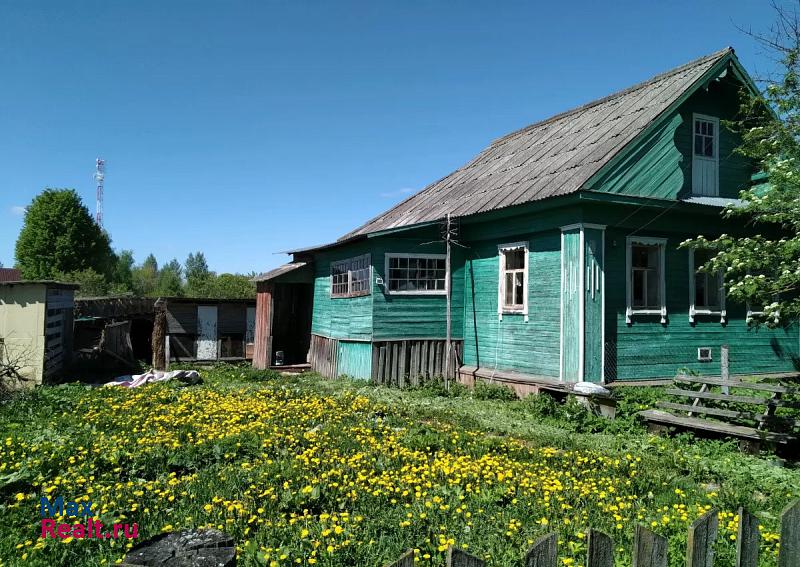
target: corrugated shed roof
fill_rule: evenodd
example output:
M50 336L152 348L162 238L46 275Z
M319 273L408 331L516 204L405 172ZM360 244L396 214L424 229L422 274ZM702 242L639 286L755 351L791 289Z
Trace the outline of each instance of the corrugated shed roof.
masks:
M20 270L12 268L0 268L0 282L8 282L17 281L21 280L21 274Z
M466 216L575 192L707 72L721 59L732 52L732 48L727 48L657 76L640 84L529 126L497 140L467 164L341 238L345 241L357 236L442 219L449 213L454 216Z
M293 262L281 266L270 271L261 274L255 277L253 281L258 282L267 281L275 278L305 266L306 262Z

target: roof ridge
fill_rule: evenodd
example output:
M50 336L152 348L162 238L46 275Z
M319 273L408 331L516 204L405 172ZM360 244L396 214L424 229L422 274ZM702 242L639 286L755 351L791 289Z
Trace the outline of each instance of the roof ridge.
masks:
M508 139L534 128L539 127L572 114L584 111L618 97L625 95L692 68L722 57L730 53L734 53L734 49L729 46L725 48L693 60L674 68L656 75L646 80L573 108L528 125L494 140L489 144L489 148Z

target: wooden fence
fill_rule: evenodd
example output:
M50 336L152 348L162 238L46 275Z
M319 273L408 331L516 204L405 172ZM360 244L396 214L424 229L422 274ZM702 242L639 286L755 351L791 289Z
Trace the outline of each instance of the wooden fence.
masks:
M685 567L711 567L714 563L714 546L718 533L718 510L712 509L689 527ZM800 499L786 507L781 516L780 544L778 560L778 567L800 567ZM631 566L636 567L668 567L668 540L638 524L634 537ZM743 509L739 509L736 567L757 567L759 562L760 533L758 519ZM526 567L556 567L558 559L557 534L551 532L539 538L525 554L520 564ZM586 567L611 567L615 565L613 539L605 533L595 530L589 530ZM446 567L483 567L488 564L479 558L452 546L447 552ZM410 550L386 567L414 567L414 551Z
M446 341L441 339L407 339L409 340L377 341L373 342L372 377L374 383L401 387L410 386L417 386L429 378L444 376L445 370L445 363ZM449 378L454 378L461 363L462 342L454 339L451 343L451 358L449 368Z

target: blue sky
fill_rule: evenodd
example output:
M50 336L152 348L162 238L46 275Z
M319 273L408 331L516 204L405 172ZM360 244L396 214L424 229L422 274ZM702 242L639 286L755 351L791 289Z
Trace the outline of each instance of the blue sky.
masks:
M0 91L0 262L10 267L23 208L44 187L74 187L94 212L93 162L99 155L107 160L105 222L116 250L133 249L138 262L152 251L161 263L202 249L215 271L260 272L286 260L275 252L331 241L415 191L457 168L499 136L731 44L750 72L769 71L767 54L736 26L765 32L775 17L767 2L722 0L585 2L243 2L230 1L0 2L0 66L5 76Z

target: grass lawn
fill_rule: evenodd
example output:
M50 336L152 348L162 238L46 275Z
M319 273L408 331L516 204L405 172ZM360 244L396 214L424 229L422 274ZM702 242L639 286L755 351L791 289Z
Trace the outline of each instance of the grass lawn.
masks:
M652 390L626 390L620 407L623 417L610 423L586 414L577 404L557 405L544 396L509 402L497 388L485 387L468 394L457 387L448 394L435 387L412 391L394 390L343 379L327 381L313 375L290 377L228 366L203 371L204 386L183 387L174 382L134 389L67 386L40 388L0 407L0 565L99 565L119 562L130 544L125 540L41 539L40 495L93 502L92 511L107 525L117 522L137 523L139 540L186 527L216 526L236 538L240 565L382 566L409 548L416 548L419 565L442 565L447 545L458 545L498 566L519 565L524 549L537 537L554 529L559 535L561 564L580 565L584 562L588 526L613 535L620 565L629 565L634 526L639 522L670 538L671 565L683 565L687 525L713 506L721 509L717 566L734 565L737 506L746 505L762 522L762 564L775 565L779 510L800 495L800 472L740 453L734 444L648 436L632 416L656 397Z

